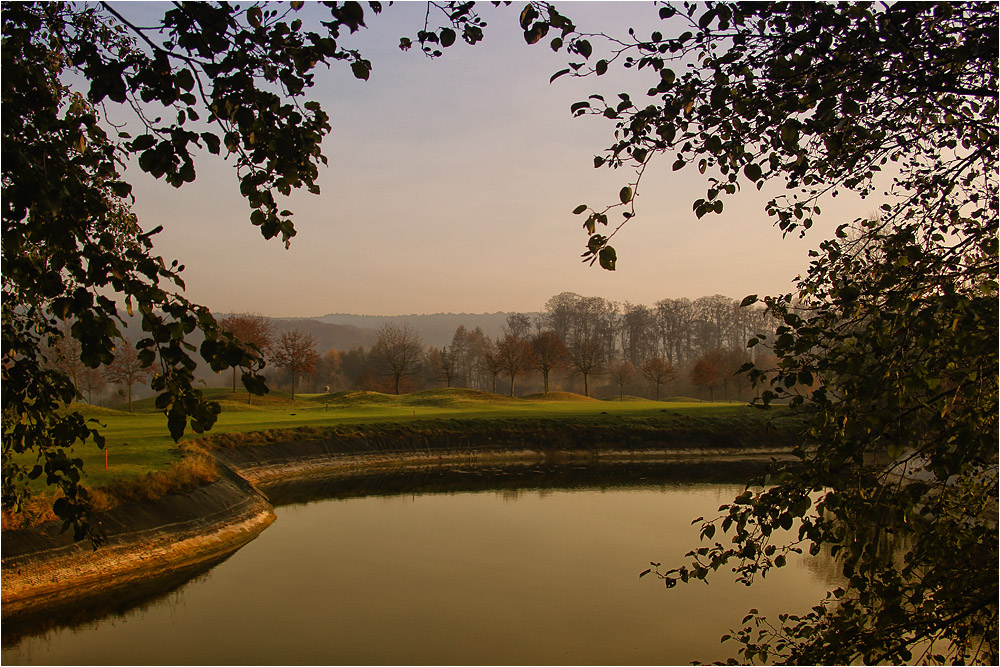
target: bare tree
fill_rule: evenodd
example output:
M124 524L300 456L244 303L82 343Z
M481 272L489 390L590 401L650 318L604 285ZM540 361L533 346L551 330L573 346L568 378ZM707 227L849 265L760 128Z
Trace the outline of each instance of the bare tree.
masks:
M219 324L221 328L232 334L243 343L255 345L259 351L266 355L270 352L274 342L274 332L271 320L265 316L258 314L244 313L230 315L220 320ZM233 392L237 392L237 366L233 366Z
M656 303L656 320L660 346L662 353L671 364L680 365L689 360L691 355L694 313L693 303L687 298L680 299L664 299Z
M509 332L496 344L496 353L500 362L500 368L510 376L510 395L514 397L514 387L515 377L520 373L533 367L534 363L534 352L530 342Z
M571 367L575 372L583 377L585 396L589 396L589 376L601 372L604 359L604 346L602 340L596 335L579 336L568 348L569 362Z
M555 332L557 337L565 343L569 340L571 331L579 309L579 305L583 297L574 293L564 292L550 298L545 304L542 319L546 326Z
M69 378L79 394L81 389L81 377L87 368L81 360L81 342L71 334L69 325L65 323L60 328L60 337L48 348L46 359L49 365L62 372Z
M392 378L394 382L395 394L399 394L400 382L402 378L414 375L421 363L423 356L423 345L415 329L410 325L405 323L397 325L387 323L379 327L376 336L376 341L370 352L370 356L374 361L379 371L383 376Z
M507 316L504 332L509 334L514 337L524 340L528 339L532 327L532 323L530 317L523 313L512 313Z
M484 336L481 340L480 347L479 361L485 374L491 376L492 380L492 393L496 393L497 378L503 369L501 357L498 352L498 346L494 344L488 336Z
M291 375L291 394L294 401L296 382L298 378L315 370L319 358L315 338L311 335L296 329L282 334L274 346L271 354L273 362Z
M459 372L458 357L454 352L446 347L439 348L431 348L427 355L427 365L433 376L445 382L446 386L450 388L457 377Z
M641 366L641 372L646 379L656 385L656 400L659 400L660 386L672 380L676 374L676 369L668 360L662 357L651 357L643 362Z
M88 403L94 404L93 396L95 392L100 396L104 389L105 385L105 379L102 373L97 369L87 367L83 367L79 375L79 379L80 385L78 390L86 392Z
M151 369L143 366L135 349L126 338L115 350L114 360L104 369L104 375L107 380L127 390L128 410L132 413L132 388L135 383L144 383L152 374Z
M636 373L636 368L629 360L619 360L612 363L609 368L609 373L620 389L620 402L623 401L624 391L624 386L630 382L634 377Z
M567 352L564 344L553 330L544 330L533 337L531 343L534 353L534 368L542 373L545 393L549 392L549 375L551 371L560 367L566 362Z

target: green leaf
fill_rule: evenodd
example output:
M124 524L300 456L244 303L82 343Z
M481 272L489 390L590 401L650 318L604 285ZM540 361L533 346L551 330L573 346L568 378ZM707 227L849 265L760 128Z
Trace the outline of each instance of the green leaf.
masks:
M155 144L155 137L150 134L143 134L131 141L130 148L133 152L139 152L147 150Z
M754 294L746 296L741 302L740 305L741 308L746 307L758 301L758 295Z
M619 195L620 199L623 204L627 203L632 200L633 193L632 188L628 186L624 186L620 191Z
M539 15L533 5L529 3L523 9L519 18L519 22L522 30L527 30L531 24Z
M357 79L368 80L370 75L371 67L370 62L363 60L359 60L351 63L352 72Z
M455 43L456 39L456 35L455 31L449 28L445 28L441 30L440 37L440 43L442 47L448 47Z
M599 253L599 261L601 268L614 272L617 258L616 252L612 246L604 246Z
M250 25L255 28L261 27L262 23L262 10L257 6L252 6L247 12L247 19Z
M608 61L602 59L597 62L595 66L595 70L598 76L605 74L608 70Z
M550 83L554 82L558 78L566 74L570 73L570 69L564 69L557 72L550 77Z
M181 69L174 76L175 83L184 90L189 91L195 86L195 79L190 70L186 69Z
M760 180L762 176L762 169L757 163L749 163L744 167L743 174L749 179L755 182Z
M577 215L581 214L587 210L588 206L586 204L582 204L578 206L573 210L573 214Z

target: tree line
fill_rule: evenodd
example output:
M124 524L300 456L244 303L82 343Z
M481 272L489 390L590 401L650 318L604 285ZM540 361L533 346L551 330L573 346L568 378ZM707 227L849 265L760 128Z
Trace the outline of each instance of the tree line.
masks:
M651 305L618 302L566 292L550 297L540 313L509 313L502 334L492 338L479 327L457 326L449 345L427 347L414 327L406 323L381 325L370 348L318 350L314 337L297 329L277 334L266 316L239 313L222 319L220 324L242 341L258 346L270 366L265 372L273 386L290 391L327 392L355 389L400 393L432 387L459 387L516 395L559 390L599 396L631 394L658 399L670 394L715 399L748 399L751 385L736 372L747 362L765 362L763 347L747 348L748 339L773 331L774 325L762 307L742 307L738 301L722 295L661 300ZM237 391L236 372L232 374L233 391Z
M750 383L736 372L746 363L766 361L763 347L746 348L748 339L773 331L774 325L761 306L742 307L738 301L722 295L661 300L649 306L563 292L548 299L540 313L509 313L502 334L491 338L479 327L457 326L449 346L426 346L415 327L407 323L387 323L379 327L371 347L320 350L314 336L297 328L279 333L268 316L250 313L232 314L220 320L220 326L238 339L259 349L266 363L265 375L273 387L290 392L328 393L354 389L398 394L433 387L461 387L514 396L556 390L598 397L636 395L657 400L671 394L711 399L749 399ZM72 337L61 338L51 357L54 367L66 373L89 403L98 400L131 406L134 387L148 382L150 375L140 364L134 347L126 340L118 348L114 363L99 371L81 365ZM235 394L240 388L237 371L232 369L230 383Z

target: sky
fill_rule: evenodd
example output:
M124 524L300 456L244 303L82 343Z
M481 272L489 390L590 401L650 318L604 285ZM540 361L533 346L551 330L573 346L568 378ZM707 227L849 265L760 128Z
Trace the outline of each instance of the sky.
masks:
M566 53L554 53L544 44L526 46L517 23L520 7L496 8L480 2L487 25L485 41L473 47L458 42L433 61L416 50L399 51L399 38L422 28L426 4L401 1L367 22L369 27L340 43L360 50L374 65L369 81L360 81L340 62L320 74L312 93L330 116L333 130L322 146L330 165L321 168L319 196L295 192L288 202L298 232L287 251L278 238L266 242L248 221L249 209L239 193L234 164L205 154L195 182L177 190L132 168L127 173L136 197L134 209L144 230L161 224L165 230L154 238L156 253L184 264L187 297L218 312L255 312L276 317L310 317L333 313L384 315L448 312L538 311L549 297L564 291L650 305L661 299L722 294L735 298L790 291L794 277L808 268L808 253L839 224L870 213L877 205L842 197L823 204L824 217L805 239L784 237L762 210L769 192L746 191L725 201L726 212L696 220L690 206L708 187L693 166L674 173L664 157L647 170L636 202L638 215L612 241L618 253L617 271L609 272L580 262L588 237L572 210L581 202L600 208L617 200L619 189L635 178L632 170L593 169L593 157L613 142L613 121L597 117L572 118L569 106L593 93L631 92L634 99L644 99L650 74L613 69L601 78L548 80L567 64ZM623 35L631 25L640 36L663 27L651 2L568 2L556 4L583 31ZM135 19L157 12L157 3L115 3Z

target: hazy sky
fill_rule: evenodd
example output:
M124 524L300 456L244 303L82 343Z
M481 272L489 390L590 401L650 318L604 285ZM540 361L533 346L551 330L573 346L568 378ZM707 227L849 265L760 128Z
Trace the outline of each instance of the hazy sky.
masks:
M593 117L571 118L569 106L593 93L633 92L633 99L644 99L650 74L614 71L598 79L549 79L567 60L544 45L526 46L516 22L521 7L481 8L489 23L485 42L473 47L458 43L436 60L398 49L399 38L422 28L426 4L401 2L389 8L349 41L374 63L370 81L357 81L343 63L321 73L313 93L330 116L333 131L322 146L331 164L321 170L321 195L294 194L290 203L298 233L287 251L279 240L265 241L248 221L249 209L239 194L233 165L216 158L201 161L196 182L176 190L135 171L136 214L146 230L161 223L166 230L155 238L157 253L184 263L188 297L217 311L252 311L274 316L315 316L337 312L383 315L442 312L538 311L550 296L565 291L648 305L662 298L695 297L719 293L734 297L788 291L791 279L807 267L806 253L838 224L869 213L877 204L840 198L824 205L824 221L805 239L783 238L763 211L764 194L749 191L726 201L726 213L696 220L690 205L707 187L694 167L673 173L666 159L647 170L637 202L639 215L613 240L619 256L617 271L609 272L581 263L587 237L572 209L581 203L602 206L616 201L619 189L635 177L630 170L593 169L593 157L613 141L613 121ZM652 3L579 2L557 4L584 31L622 34L632 25L641 36L662 27ZM135 17L155 9L150 5L119 4Z

